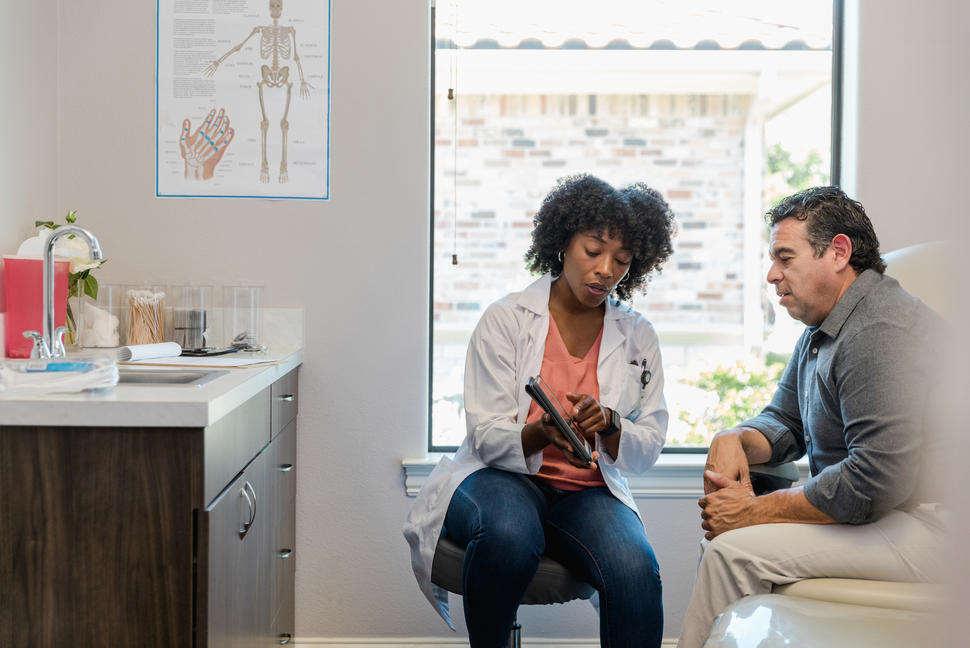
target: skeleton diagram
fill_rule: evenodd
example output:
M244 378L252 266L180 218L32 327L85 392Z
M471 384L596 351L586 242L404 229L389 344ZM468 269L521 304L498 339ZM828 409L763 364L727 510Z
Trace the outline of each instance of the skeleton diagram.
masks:
M295 28L279 26L279 19L282 13L283 0L269 0L270 13L274 24L266 26L256 26L253 30L242 42L208 65L202 72L207 77L212 77L220 64L233 54L239 51L252 36L260 33L260 57L264 60L271 59L271 65L262 64L261 69L261 80L257 83L262 120L260 124L261 132L261 163L260 182L270 183L269 167L267 159L267 133L269 125L264 102L264 88L286 88L286 103L282 119L280 123L282 135L282 154L280 167L279 182L284 183L288 182L287 163L287 137L289 125L287 119L290 103L293 82L289 80L289 67L280 65L281 60L288 60L292 51L293 59L297 66L301 81L300 96L305 99L309 99L312 86L306 82L296 47Z

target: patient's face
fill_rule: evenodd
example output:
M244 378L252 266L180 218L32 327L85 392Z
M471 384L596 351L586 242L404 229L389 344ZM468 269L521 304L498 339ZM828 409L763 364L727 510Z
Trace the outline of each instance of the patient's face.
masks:
M808 239L806 222L789 217L772 227L770 250L772 264L767 275L767 281L774 286L781 305L785 307L791 317L809 326L816 326L822 323L840 297L840 283L833 248L829 247L821 257L817 257Z

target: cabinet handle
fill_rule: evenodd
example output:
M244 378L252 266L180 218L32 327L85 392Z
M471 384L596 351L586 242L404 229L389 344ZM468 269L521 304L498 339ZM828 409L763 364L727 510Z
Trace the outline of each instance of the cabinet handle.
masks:
M292 549L285 548L278 551L278 558L282 559L286 559L292 556Z
M255 490L251 483L247 480L245 484L244 488L248 488L252 496L252 516L249 524L252 525L255 520L257 512L257 498Z
M294 395L290 394L286 394L278 397L279 401L292 402L294 399Z
M295 465L291 464L287 463L288 464L281 464L278 469L281 472L289 472L293 470L294 466Z
M244 538L252 524L254 517L254 504L247 491L248 481L244 486L240 491L240 495L245 498L249 511L249 516L248 521L242 523L239 533L240 538Z
M290 633L281 633L279 636L279 645L285 645L289 644L292 637Z
M257 508L257 499L255 491L251 483L247 480L240 492L245 499L250 510L250 516L248 521L242 524L240 532L240 538L244 537L253 524L255 520Z

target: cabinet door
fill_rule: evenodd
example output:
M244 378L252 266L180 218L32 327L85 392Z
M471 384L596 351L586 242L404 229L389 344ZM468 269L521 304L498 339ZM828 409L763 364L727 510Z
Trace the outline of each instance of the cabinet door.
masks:
M199 587L207 586L207 591L201 591L199 598L201 617L199 623L205 628L208 648L246 648L262 645L260 638L266 635L266 618L265 595L261 593L260 566L265 529L269 526L267 516L274 505L266 500L266 482L265 453L261 453L205 511L200 522L200 536L205 542L199 552L205 555L207 564L199 570Z

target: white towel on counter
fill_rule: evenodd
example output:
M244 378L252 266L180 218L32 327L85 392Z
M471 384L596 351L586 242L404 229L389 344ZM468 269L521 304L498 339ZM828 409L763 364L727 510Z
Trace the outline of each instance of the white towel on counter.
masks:
M181 355L182 349L179 344L172 342L125 346L118 349L118 362L128 362L142 360L165 358L177 357Z
M10 359L0 362L0 392L6 396L52 393L69 393L111 388L119 382L119 374L117 364L111 356L106 354L76 356L71 358L16 360Z

